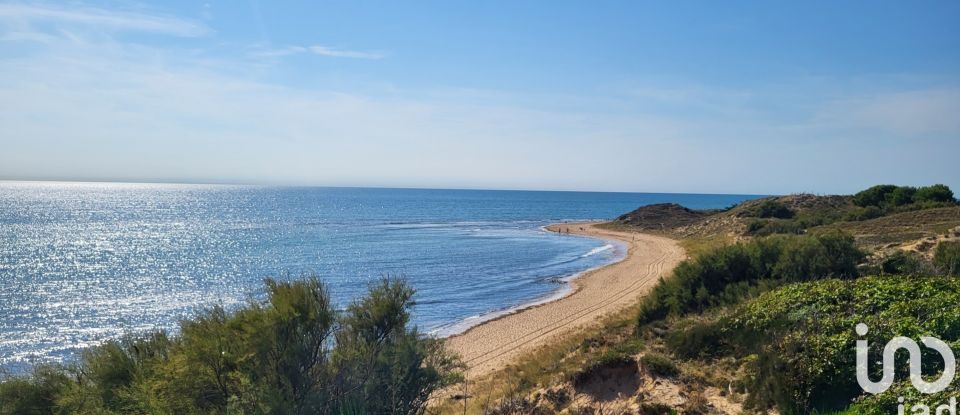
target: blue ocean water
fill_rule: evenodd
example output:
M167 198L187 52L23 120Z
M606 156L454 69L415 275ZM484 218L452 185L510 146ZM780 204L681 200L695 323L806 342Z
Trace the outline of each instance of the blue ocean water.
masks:
M463 322L544 298L564 289L564 278L622 257L622 247L599 240L548 233L540 228L549 222L612 218L646 203L675 202L694 208L724 207L756 196L730 195L333 188L98 183L0 182L0 365L15 370L29 362L70 359L82 348L122 335L161 328L175 330L178 320L214 303L232 307L263 295L263 278L297 278L312 272L328 282L339 305L363 294L369 283L387 275L405 277L417 290L414 320L423 330L443 335L464 326Z

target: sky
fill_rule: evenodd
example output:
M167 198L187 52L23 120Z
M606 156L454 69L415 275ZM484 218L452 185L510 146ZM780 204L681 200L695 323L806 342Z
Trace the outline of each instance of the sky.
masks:
M877 183L912 185L943 183L960 188L960 2L810 1L793 2L499 1L378 2L274 1L120 1L0 2L0 179L143 181L351 186L779 194L802 192L847 194Z

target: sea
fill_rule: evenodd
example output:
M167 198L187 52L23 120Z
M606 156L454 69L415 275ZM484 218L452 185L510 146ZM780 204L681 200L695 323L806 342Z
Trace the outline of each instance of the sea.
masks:
M0 370L19 372L38 362L70 362L84 348L119 337L161 329L176 333L179 321L215 304L231 308L264 298L264 278L287 280L316 275L327 283L339 308L364 294L370 284L384 277L405 278L416 290L413 322L425 333L445 337L503 313L563 295L572 276L622 258L626 247L618 243L545 231L542 227L553 222L611 219L645 204L675 202L691 208L721 208L760 196L749 195L357 188L0 181Z

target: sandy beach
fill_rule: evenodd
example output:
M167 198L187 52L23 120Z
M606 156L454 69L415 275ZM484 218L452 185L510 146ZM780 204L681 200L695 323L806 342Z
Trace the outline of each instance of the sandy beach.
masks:
M476 377L500 369L522 354L595 322L603 315L617 311L634 304L638 297L647 292L661 276L665 276L685 257L685 253L675 240L664 237L639 233L614 231L598 228L592 223L568 223L547 226L548 230L566 232L609 240L616 240L627 244L627 254L621 261L584 273L572 281L572 293L555 301L535 306L486 322L447 339L447 347L461 356L468 368L467 376Z

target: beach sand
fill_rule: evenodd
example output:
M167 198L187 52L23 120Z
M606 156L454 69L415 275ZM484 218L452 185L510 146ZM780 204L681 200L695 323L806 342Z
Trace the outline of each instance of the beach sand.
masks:
M629 307L651 288L661 276L665 276L685 257L685 253L674 239L641 233L613 231L599 228L590 223L568 223L547 226L550 231L561 231L609 240L619 240L629 247L625 258L618 262L586 272L572 281L572 293L558 300L535 306L485 322L446 340L447 348L460 355L468 368L467 377L474 378L502 368L521 355L599 320L601 316Z

